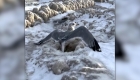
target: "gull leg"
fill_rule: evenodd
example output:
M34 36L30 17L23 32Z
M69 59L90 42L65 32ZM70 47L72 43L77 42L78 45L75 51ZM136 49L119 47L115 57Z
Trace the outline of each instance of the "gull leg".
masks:
M61 43L61 49L64 53L65 47L65 42Z

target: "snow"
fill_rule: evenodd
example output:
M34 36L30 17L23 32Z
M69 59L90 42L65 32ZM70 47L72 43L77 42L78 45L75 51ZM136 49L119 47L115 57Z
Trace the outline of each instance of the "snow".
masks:
M44 3L37 5L33 5L27 6L26 5L25 10L33 10L33 8L39 8L43 5L48 5L50 3Z
M71 13L74 13L76 11L70 10L69 11L65 12L67 13L59 14L51 18L51 20L54 20L61 19L65 16Z
M106 3L96 3L96 5L101 5L102 7L111 8L115 8L115 5L110 4Z
M34 8L39 8L43 5L47 5L52 1L54 0L39 0L37 3L36 1L30 2L26 2L26 5L25 10L32 10ZM37 4L39 5L34 5Z
M42 46L36 46L30 45L30 41L37 42L45 37L51 32L54 30L53 26L54 26L51 21L48 23L43 23L39 25L25 29L25 37L26 41L25 44L27 48L25 57L26 61L25 68L26 66L26 73L28 80L61 80L62 76L66 74L71 74L69 73L73 71L73 72L77 70L82 67L86 67L87 69L90 68L86 66L81 62L81 59L85 59L89 60L93 63L97 63L102 66L106 66L104 67L111 72L114 76L113 77L115 78L115 49L115 45L114 38L110 39L106 37L106 34L102 34L102 32L98 32L98 30L105 29L105 26L107 23L106 19L102 17L99 19L96 17L88 19L89 15L85 14L79 18L76 19L72 22L77 22L81 25L78 26L80 26L84 24L79 20L84 20L90 22L94 20L98 21L93 25L98 26L98 27L94 29L89 30L99 42L100 47L101 45L102 52L95 52L90 49L90 48L86 47L82 49L79 49L73 52L65 52L65 53L58 50L53 47L55 44L51 41ZM0 44L4 45L8 45L24 33L24 31L22 31L24 27L23 25L21 26L24 16L18 15L25 13L19 7L18 9L4 13L0 15L0 23L1 21L0 28L0 37L1 39ZM130 61L126 62L116 61L116 73L117 77L122 77L129 78L125 80L138 80L139 78L140 71L139 67L139 56L140 56L139 52L140 48L139 44L127 44L125 43L124 48L127 54L128 60ZM21 57L23 58L23 55L18 54L19 52L12 51L8 51L5 55L5 57L1 56L0 57L0 79L3 80L7 80L7 74L11 73L12 75L13 73L13 69L17 69L16 64L17 66ZM117 18L121 21L123 21L128 20L136 17L139 6L138 2L134 2L138 0L131 0L130 2L127 0L120 1L120 2L116 1L117 4L120 4L121 10L117 10L117 15L123 14L125 14ZM53 74L53 72L49 70L49 68L46 64L52 63L56 60L67 60L65 61L72 60L76 60L80 62L81 63L76 66L71 68L70 72L68 71L58 75ZM113 80L109 78L110 75L109 75L93 73L92 75L97 75L101 76L100 80ZM50 19L59 19L68 14L68 13L72 13L79 14L73 11L69 11L69 12L55 16ZM97 5L100 5L104 7L111 8L115 8L115 5L113 5L106 3L97 3ZM118 24L117 30L122 30L121 32L116 32L119 33L123 32L123 30L127 30L126 29L128 25L119 25ZM136 32L134 36L136 40L139 40L138 33L137 29L130 28L132 29L128 30L131 31ZM125 38L126 34L120 34L124 37L119 38L124 42L127 42L124 40L128 40L133 38L131 37L126 37ZM30 5L32 6L27 6L26 5L25 10L30 10L34 8L35 7L39 7L43 4L36 6ZM4 33L7 31L15 38L12 38L7 34ZM85 76L81 75L78 79L79 80L83 80ZM110 32L110 27L106 28L107 32ZM127 6L123 4L127 3L132 5ZM124 29L118 29L118 28L122 27L123 26ZM113 26L116 24L112 24L109 26ZM110 13L107 13L113 16L115 16ZM44 3L44 0L40 1ZM122 10L122 5L124 5ZM131 7L134 6L135 4L135 7ZM104 42L100 41L103 40ZM20 76L23 77L24 75ZM130 8L128 9L125 8ZM11 29L12 26L12 31ZM4 42L6 41L7 43ZM24 80L26 79L21 79Z
M125 50L128 61L127 62L117 61L116 62L116 67L117 69L116 74L119 76L117 77L122 76L126 77L131 80L136 79L140 78L139 77L140 71L139 67L140 67L138 64L139 62L139 58L140 54L139 56L140 45L139 44L135 45L131 44L125 44L123 47L124 51Z
M25 58L23 57L23 53L24 55L23 50L24 48L19 47L18 50L6 50L8 51L1 50L1 47L3 47L11 45L14 41L18 39L22 36L24 35L24 24L23 26L24 20L23 21L24 17L24 9L20 7L17 7L13 9L8 11L2 12L0 16L1 17L0 20L1 24L0 25L0 79L3 80L9 80L10 77L10 80L13 76L14 77L19 80L23 80L25 79L23 70L23 67L19 66L22 65L21 59ZM15 75L17 76L19 77L15 77ZM16 73L17 71L18 73L18 74Z
M122 43L123 47L124 52L125 51L127 58L128 61L127 62L123 62L119 60L116 61L116 74L119 79L119 77L126 78L126 80L135 80L139 79L140 69L139 69L140 67L138 63L139 63L139 59L140 55L139 54L140 46L139 41L140 39L139 34L140 36L139 30L139 26L136 26L136 23L132 24L130 24L128 23L134 22L138 19L139 11L140 11L139 6L139 0L117 0L116 3L117 7L118 6L116 11L117 19L117 25L116 32L119 39L123 44Z
M1 34L0 39L1 37L0 41L0 45L3 46L8 46L9 45L18 38L24 34L24 27L20 25L24 23L23 18L24 20L24 16L21 15L24 15L23 11L24 13L23 9L19 8L17 8L12 11L13 10L11 10L7 12L2 13L0 16L1 17L0 20L1 24L0 25L0 32ZM17 17L18 16L20 17Z
M113 45L111 45L107 43L100 43L103 52L101 53L92 51L92 50L87 48L83 49L82 51L82 49L77 51L73 53L73 52L68 53L64 53L57 51L52 52L52 54L58 55L57 57L47 58L42 61L46 61L44 62L49 61L50 61L54 59L57 60L65 60L76 59L73 57L76 57L78 59L83 58L87 58L91 60L96 60L97 59L105 64L106 67L110 69L114 74L115 70L115 64L114 64L115 62L113 52L114 54L114 48L112 46L114 46L114 43L111 44ZM34 72L30 77L29 75L29 79L32 80L43 80L48 79L55 80L59 80L61 79L63 74L67 74L65 73L64 73L60 75L56 75L51 72L48 71L46 67L48 66L44 65L41 67L39 67L33 64L36 63L36 59L34 58L37 58L41 55L39 55L40 53L43 54L41 52L38 54L37 54L33 52L33 58L32 56L33 61L32 62L28 61L27 64L28 64L27 67L27 72L29 73ZM69 54L79 54L80 52L79 58L77 55L73 56L69 56ZM80 66L81 64L82 66L82 62L80 65L72 69L77 70ZM111 50L110 46L111 47L113 48ZM104 46L104 47L102 46L103 44ZM84 53L85 52L86 52L86 54ZM83 52L83 50L85 51ZM92 61L94 62L96 61ZM82 78L81 80L83 80ZM111 57L108 57L109 56Z
M39 0L39 2L49 2L54 0Z
M88 22L89 23L95 20L97 21L95 22L97 23L93 24L99 27L90 30L94 36L99 42L99 44L102 50L102 52L95 52L90 49L91 48L86 47L82 49L79 49L73 52L63 52L54 48L55 44L52 40L48 41L49 42L42 46L36 46L30 45L31 43L31 41L36 42L44 38L51 32L54 30L52 22L52 20L59 19L60 19L65 16L69 13L80 14L74 11L68 11L68 12L52 17L48 23L43 23L39 25L25 29L25 33L26 41L25 43L27 48L26 59L28 59L28 61L26 61L26 72L29 80L47 80L45 79L52 80L61 80L62 76L64 75L68 75L73 71L77 72L80 68L85 67L83 63L81 63L74 67L71 67L71 70L58 75L53 74L51 70L50 72L48 65L50 64L48 63L53 64L53 62L60 60L65 61L73 60L77 60L81 62L81 59L85 59L89 60L93 63L97 63L100 65L105 67L111 74L111 75L109 73L108 75L104 74L93 73L93 75L97 75L102 77L98 80L104 80L106 77L106 80L113 80L115 77L115 47L114 38L112 39L108 39L106 36L106 34L101 34L103 33L98 30L105 29L106 24L108 24L108 23L105 18L101 17L99 20L97 17L91 18L89 18L89 14L85 14L82 16L78 18L71 22L78 22L80 25L78 27L83 25L84 24L80 21L83 20L84 20ZM98 5L109 8L114 8L114 5L112 5L108 3L103 3L99 4L96 5ZM80 75L82 76L78 77L78 80L83 80L84 78L84 76ZM108 29L107 32L110 32L110 27L106 28ZM115 24L113 23L109 26L114 26ZM110 78L110 77L108 77L112 75L113 79ZM101 40L105 41L103 42L99 41ZM109 12L108 14L110 14ZM111 15L112 17L112 14Z
M102 51L102 53L95 53L93 54L93 52L90 52L89 56L90 54L92 57L92 54L94 59L95 58L99 60L104 63L107 68L111 70L111 73L112 71L115 75L115 63L114 65L115 61L115 55L114 54L115 50L115 46L114 48L115 44L116 43L113 42L109 43L99 43L99 45L103 46L101 47Z

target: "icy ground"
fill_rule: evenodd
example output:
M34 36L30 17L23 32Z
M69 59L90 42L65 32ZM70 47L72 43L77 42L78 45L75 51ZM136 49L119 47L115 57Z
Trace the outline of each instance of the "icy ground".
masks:
M117 15L116 22L117 20L116 26L116 30L117 36L123 44L123 47L127 57L128 62L127 60L127 62L123 62L118 60L116 60L116 76L117 80L136 80L140 78L140 67L138 63L139 63L139 59L140 55L139 56L140 50L140 36L139 38L140 32L140 14L139 16L140 8L139 10L140 5L140 1L138 0L126 0L128 1L124 0L123 1L121 0L116 0L116 17Z
M100 46L102 50L102 52L95 52L90 49L91 48L86 47L70 52L63 52L55 48L60 45L58 43L53 41L54 40L50 40L46 43L42 45L38 46L33 45L34 42L37 42L45 37L51 32L54 30L54 26L51 20L47 23L43 23L39 25L25 29L25 35L26 43L25 41L26 54L25 59L26 57L26 72L28 80L78 80L94 80L92 79L99 80L115 80L115 46L114 39L115 37L113 33L112 28L116 29L115 28L115 15L111 12L107 12L103 14L102 13L99 19L98 16L93 16L93 18L89 18L89 14L87 13L69 22L76 22L80 24L78 27L85 24L84 23L80 21L82 20L87 21L87 24L85 25L98 41ZM108 9L115 9L115 5L113 5L109 3L97 3L96 5L100 7L96 10L101 12L104 11ZM51 19L60 18L64 16L70 12L72 12L76 15L79 15L80 13L72 11L69 11L69 12L55 16ZM93 23L94 27L88 27L89 23ZM105 20L110 17L112 19L110 20ZM100 8L105 7L105 10ZM106 16L106 17L103 16L107 15Z

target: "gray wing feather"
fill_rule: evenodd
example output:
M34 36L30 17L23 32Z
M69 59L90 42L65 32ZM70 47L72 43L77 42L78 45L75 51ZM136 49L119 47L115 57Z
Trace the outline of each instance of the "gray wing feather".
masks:
M43 44L43 43L51 38L51 34L50 33L47 37L41 40L37 43L35 43L35 45L39 45Z
M39 45L43 43L51 38L52 38L58 41L64 38L65 36L69 34L69 32L58 32L56 29L55 31L51 32L48 36L37 43L34 44Z
M52 36L54 39L59 41L63 39L64 38L66 38L64 37L70 34L70 32L61 32L55 31L52 35Z
M80 37L86 42L88 46L92 48L93 50L100 49L100 47L95 39L91 33L84 27L80 27L78 28L72 32L72 33L67 36L66 40L76 37Z
M93 42L94 39L91 33L84 27L80 27L75 30L70 34L68 36L66 40L76 37L81 37L89 46L91 42Z
M51 32L48 36L41 40L37 43L34 44L36 45L40 45L51 38L53 33L56 31L52 31L54 32Z

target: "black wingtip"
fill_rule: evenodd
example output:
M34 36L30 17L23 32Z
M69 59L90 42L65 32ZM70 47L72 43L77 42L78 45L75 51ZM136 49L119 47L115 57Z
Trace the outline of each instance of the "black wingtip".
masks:
M96 49L95 47L90 47L93 51L101 52L103 51L99 48L100 49Z
M34 43L34 45L41 45L41 43Z

